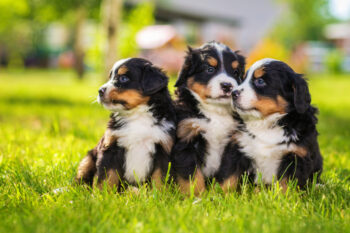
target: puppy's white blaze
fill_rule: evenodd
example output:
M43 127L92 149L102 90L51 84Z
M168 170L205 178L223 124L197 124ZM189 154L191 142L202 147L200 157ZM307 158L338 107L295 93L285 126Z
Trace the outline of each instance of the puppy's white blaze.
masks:
M220 43L214 43L214 47L215 47L217 51L221 61L222 61L222 65L221 65L223 69L223 52L226 48L226 46Z
M113 72L117 69L123 64L132 58L125 58L127 59L123 59L116 61L118 62L115 62L111 70L113 71Z
M221 83L225 82L227 83L231 83L233 87L236 87L238 85L235 79L229 76L224 72L221 72L210 80L208 84L208 88L210 89L210 94L212 98L216 98L225 94L222 89L221 87ZM227 98L227 103L230 103L230 98Z
M156 125L155 119L150 111L149 112L150 106L142 105L135 108L131 114L123 118L125 125L120 129L113 131L113 134L118 137L118 145L126 149L125 160L125 172L124 176L127 181L132 183L145 181L148 176L149 176L152 169L153 159L153 155L156 149L155 144L160 142L171 143L171 137L166 131L175 127L172 123L162 120L159 125Z
M254 63L249 69L246 80L242 83L249 82L248 79L250 80L252 77L256 69L261 68L259 67L263 67L262 66L274 61L278 61L278 60L270 58L266 58L259 60Z

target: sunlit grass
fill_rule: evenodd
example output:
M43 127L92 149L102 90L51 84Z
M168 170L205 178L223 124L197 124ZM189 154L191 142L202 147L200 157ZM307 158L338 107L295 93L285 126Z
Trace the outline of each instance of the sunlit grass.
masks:
M282 195L276 187L258 192L248 186L240 193L235 193L225 196L217 190L208 192L201 198L183 198L172 185L161 191L143 187L137 196L131 190L121 194L111 194L106 192L90 191L80 187L72 187L71 183L79 161L89 148L94 146L104 131L109 113L93 102L98 88L104 80L99 74L90 74L85 81L77 81L70 71L16 71L0 72L0 232L240 232L244 231L255 232L350 232L350 96L348 92L350 85L350 77L321 75L309 77L309 81L314 104L320 108L319 123L318 128L320 132L319 142L324 159L323 185L301 192L291 188L287 195Z

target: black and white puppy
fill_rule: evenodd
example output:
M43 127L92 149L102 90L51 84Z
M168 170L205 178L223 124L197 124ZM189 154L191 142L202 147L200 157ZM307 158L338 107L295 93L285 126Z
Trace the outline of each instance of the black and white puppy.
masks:
M316 108L310 105L311 99L307 83L300 74L295 73L288 65L281 61L270 59L262 59L253 64L248 71L242 84L235 88L232 93L233 107L238 114L238 119L240 124L234 137L240 148L241 154L235 156L248 157L251 161L250 170L246 171L255 176L255 183L259 179L266 184L270 184L277 180L282 181L282 187L286 189L286 182L290 179L296 179L299 186L304 187L313 176L319 177L322 171L322 160L317 139L318 134L316 128L317 119L316 115L318 111Z
M92 185L95 175L97 178L97 187L101 187L105 180L110 187L120 187L121 181L133 185L153 180L157 186L161 184L163 179L166 174L168 166L170 153L175 138L176 128L176 119L175 110L167 88L168 80L167 76L158 68L152 65L152 63L146 60L138 58L132 58L119 61L115 63L110 73L109 81L99 89L98 102L102 104L105 108L111 111L110 119L106 132L98 144L93 150L89 151L87 156L80 163L76 180L84 182Z
M225 167L226 171L225 176L219 177L217 175L222 167L223 155L225 148L230 140L230 136L235 128L235 122L232 116L232 110L230 106L232 89L240 83L244 73L245 63L245 58L233 51L223 44L215 42L209 42L197 49L189 48L185 61L175 86L178 99L176 103L178 121L177 128L177 141L172 152L172 166L175 172L176 180L179 185L182 192L187 194L190 190L190 182L191 178L195 180L195 193L198 194L204 190L206 181L212 178L216 178L222 185L229 178L231 167Z

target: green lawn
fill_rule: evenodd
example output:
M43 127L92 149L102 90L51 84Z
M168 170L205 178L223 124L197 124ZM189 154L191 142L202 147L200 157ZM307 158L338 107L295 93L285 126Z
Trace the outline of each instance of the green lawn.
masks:
M323 186L315 187L303 192L292 189L285 195L281 194L277 188L255 192L247 185L241 193L224 195L217 190L206 193L202 198L183 198L172 185L161 191L142 187L138 196L131 191L119 194L112 194L105 191L90 191L83 188L70 186L79 161L88 149L94 146L104 132L109 113L93 102L102 79L97 75L89 75L88 79L82 82L75 80L73 73L60 71L0 71L0 232L171 232L319 232L350 232L350 76L310 76L310 85L314 104L320 108L319 123L318 127L320 134L319 140L324 160Z

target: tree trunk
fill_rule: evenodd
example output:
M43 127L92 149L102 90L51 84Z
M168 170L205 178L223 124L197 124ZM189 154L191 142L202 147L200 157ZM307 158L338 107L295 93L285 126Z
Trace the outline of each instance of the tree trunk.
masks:
M84 68L84 57L83 36L83 28L85 20L86 14L86 9L82 6L77 9L76 16L76 24L74 30L74 54L75 62L74 67L79 79L82 79L84 74L85 69Z
M117 59L117 39L118 27L120 22L122 11L123 4L123 0L103 0L102 3L101 10L104 28L106 35L107 40L105 54L105 77L107 78L110 70Z

